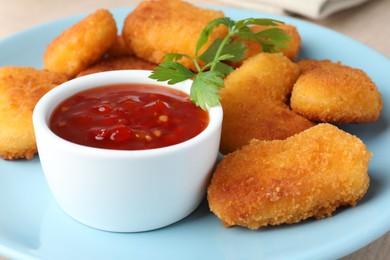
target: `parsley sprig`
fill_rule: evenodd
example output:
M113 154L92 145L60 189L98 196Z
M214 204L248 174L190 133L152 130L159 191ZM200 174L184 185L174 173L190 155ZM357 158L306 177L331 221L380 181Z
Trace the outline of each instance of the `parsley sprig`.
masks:
M288 48L287 41L291 40L291 37L279 28L273 27L255 33L250 29L249 25L277 26L280 21L272 19L260 18L251 18L235 21L227 17L212 20L203 30L200 35L196 46L195 57L192 57L186 54L177 54L171 53L166 55L162 63L154 69L150 77L158 81L167 81L168 84L174 84L189 79L193 79L190 94L191 100L198 106L205 110L207 106L212 107L218 105L220 101L220 88L224 87L224 78L234 70L226 61L242 61L247 47L242 41L232 39L239 37L237 39L257 41L261 44L263 51L268 52L278 52L282 48ZM199 53L202 47L206 44L213 29L221 25L227 26L228 32L224 38L218 38L201 54ZM196 69L195 73L178 62L181 58L186 58L192 61Z

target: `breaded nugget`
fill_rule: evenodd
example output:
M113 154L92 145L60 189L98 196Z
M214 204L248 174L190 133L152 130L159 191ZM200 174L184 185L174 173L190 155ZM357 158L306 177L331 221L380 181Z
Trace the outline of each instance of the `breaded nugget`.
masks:
M194 57L197 43L200 34L204 28L210 21L224 16L224 12L200 8L179 0L151 0L141 2L127 17L124 24L122 34L126 44L132 49L137 56L153 63L160 64L167 53L181 53ZM203 49L204 50L217 38L226 36L227 30L225 26L218 26L209 37L209 41ZM188 67L193 68L192 63L187 59L183 59L179 62Z
M67 29L49 44L44 55L44 67L49 70L66 74L71 78L75 76L80 72L100 59L109 49L113 45L117 39L117 32L116 23L111 13L107 10L103 9L99 9Z
M301 48L301 38L299 33L296 27L290 24L285 24L279 23L278 26L268 26L254 25L250 27L253 32L259 32L268 29L276 27L281 29L291 37L291 40L287 42L289 48L284 48L280 49L281 53L283 54L291 60L295 60L298 56L299 52ZM244 56L244 60L257 54L263 51L260 43L256 41L243 40L241 41L247 45L247 49ZM239 67L242 63L242 62L230 62L231 65L235 67Z
M101 61L81 72L77 75L78 77L94 73L106 71L119 70L135 69L146 70L150 70L154 69L157 65L156 65L134 56L124 56L122 57L118 57L110 58Z
M231 152L247 144L254 138L261 140L285 139L312 126L314 124L305 118L294 113L287 104L292 87L300 73L297 65L281 54L260 53L246 60L241 67L232 72L225 80L225 88L221 89L221 102L224 113L220 151L224 154Z
M134 51L127 46L124 41L123 36L119 35L118 35L116 40L115 42L110 48L107 52L106 55L108 58L120 57L125 56L134 55Z
M237 225L255 229L265 226L295 223L311 217L318 219L331 216L333 211L340 206L354 206L365 194L369 185L368 164L372 155L360 139L345 132L332 125L323 123L313 127L284 140L264 141L254 140L248 145L239 150L224 157L212 177L211 183L208 188L208 199L210 208L221 220L225 226L233 226Z
M301 38L299 33L296 27L290 24L285 24L279 23L277 27L284 31L286 33L291 37L291 41L287 41L288 47L289 48L281 48L281 50L280 50L285 56L291 60L295 60L298 56L299 52L301 48ZM248 47L248 49L245 56L250 57L256 54L261 51L262 51L261 46L259 46L258 42L254 42L252 41ZM272 26L265 26L255 25L251 27L251 31L257 32L272 28Z
M364 71L327 60L318 61L306 59L298 62L302 72L294 86L291 97L291 108L297 113L311 120L323 122L342 123L366 123L376 121L380 114L382 107L382 101L381 96L375 84Z
M64 82L68 79L64 74L43 70L39 70L28 67L2 67L0 70L0 157L8 160L22 158L31 159L37 151L34 132L32 122L32 113L35 106L39 99L49 90Z

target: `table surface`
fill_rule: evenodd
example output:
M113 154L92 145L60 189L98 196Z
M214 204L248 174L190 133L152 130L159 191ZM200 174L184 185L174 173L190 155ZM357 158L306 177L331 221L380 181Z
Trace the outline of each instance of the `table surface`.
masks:
M15 1L7 0L0 0L0 39L19 31L41 23L82 13L94 11L98 8L109 8L126 7L139 4L140 0L112 0L108 1L104 0L85 1L75 0L19 0ZM390 10L390 0L370 0L364 4L344 11L339 12L323 20L315 20L298 17L314 23L322 25L344 34L361 42L369 46L390 58L390 15L388 11ZM387 259L390 254L390 232L363 248L350 255L343 258L343 260L358 259ZM207 4L236 7L240 7L240 1L232 1L228 4L224 1L213 0L207 1L202 1L188 0L188 2L199 4ZM281 13L280 11L273 8L263 7L262 11ZM0 251L0 260L4 259Z

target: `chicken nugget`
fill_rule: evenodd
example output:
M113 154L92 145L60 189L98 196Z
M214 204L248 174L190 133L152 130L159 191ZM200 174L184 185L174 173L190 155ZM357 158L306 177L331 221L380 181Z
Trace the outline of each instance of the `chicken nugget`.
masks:
M150 70L154 69L157 65L146 61L135 56L124 56L122 57L115 57L106 59L101 61L81 72L77 75L78 77L94 73L106 71L119 70L135 69L146 70Z
M127 46L134 51L135 55L156 64L160 64L167 53L179 53L188 55L194 58L197 43L199 36L206 25L213 20L224 16L223 12L207 9L200 8L180 0L155 0L153 1L143 1L126 17L122 33L124 39ZM200 52L204 51L215 39L224 37L228 29L224 26L219 26L213 30L208 41ZM194 69L192 62L185 58L178 61L188 67Z
M120 57L125 56L134 55L134 51L127 46L124 41L123 36L119 35L118 35L116 40L115 42L110 48L107 52L106 55L108 58Z
M49 70L66 74L71 78L75 76L86 68L99 60L107 52L117 39L117 30L116 23L111 13L107 10L103 9L99 9L67 29L49 44L44 54L44 68Z
M383 101L376 85L364 71L327 60L318 61L306 59L298 62L302 72L293 88L291 96L291 108L297 113L311 120L323 122L340 123L367 123L376 121L380 115Z
M21 158L31 159L37 151L32 121L32 113L35 106L39 99L49 90L64 82L68 79L64 74L43 70L39 70L28 67L2 67L0 70L0 157L9 160Z
M291 40L287 42L288 48L281 48L280 51L281 53L291 60L295 60L298 56L299 52L301 48L301 38L299 33L296 27L290 24L277 23L279 24L276 26L268 26L254 25L249 28L256 33L267 29L274 28L278 28L282 30L290 36ZM257 54L263 51L261 44L257 41L241 40L247 47L247 49L244 55L244 60ZM239 67L242 63L242 60L241 62L230 62L228 63L235 67Z
M221 102L224 113L220 151L224 154L231 152L247 144L254 138L261 140L285 139L314 125L312 122L292 111L287 104L292 87L296 80L299 74L299 69L297 65L281 54L260 53L244 61L242 66L230 74L225 80L225 88L221 89Z
M208 200L211 211L217 215L225 226L243 226L252 229L257 229L264 226L295 223L312 217L319 219L330 216L340 206L354 206L364 195L369 187L368 164L372 155L360 139L341 130L330 124L322 123L284 140L264 141L253 140L249 145L224 157L213 175L208 190Z

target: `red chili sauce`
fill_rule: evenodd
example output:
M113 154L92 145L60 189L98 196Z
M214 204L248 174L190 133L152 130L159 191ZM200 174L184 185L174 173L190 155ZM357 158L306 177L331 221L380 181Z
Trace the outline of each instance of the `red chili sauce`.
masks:
M100 87L80 92L63 101L54 111L50 119L50 127L55 134L69 141L86 146L101 148L121 150L140 150L164 147L180 143L192 138L202 132L207 126L209 122L209 116L207 112L194 105L186 93L162 86L142 84L123 84Z

